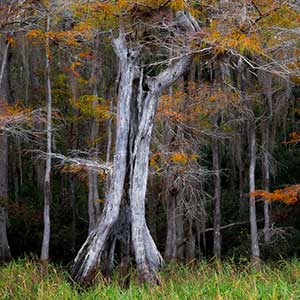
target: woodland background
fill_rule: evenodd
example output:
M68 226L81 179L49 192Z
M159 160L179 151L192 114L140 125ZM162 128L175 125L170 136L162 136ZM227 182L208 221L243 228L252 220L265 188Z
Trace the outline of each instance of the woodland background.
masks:
M300 135L299 4L295 1L263 0L259 1L122 1L0 1L0 188L1 210L0 227L1 260L31 255L40 256L48 210L51 222L50 244L43 243L42 259L68 264L72 262L76 254L95 225L106 201L117 136L116 131L120 112L118 108L122 70L120 61L111 44L126 30L126 46L141 49L139 74L133 85L147 89L144 79L154 76L186 55L193 57L184 73L163 91L157 108L149 156L149 171L146 198L146 218L152 236L165 261L189 262L213 257L256 258L271 260L281 257L300 256L299 196L300 168ZM176 13L187 10L200 25L194 33L180 27L180 22L176 23ZM122 261L122 242L115 247L113 265ZM120 222L116 240L125 233L128 224Z

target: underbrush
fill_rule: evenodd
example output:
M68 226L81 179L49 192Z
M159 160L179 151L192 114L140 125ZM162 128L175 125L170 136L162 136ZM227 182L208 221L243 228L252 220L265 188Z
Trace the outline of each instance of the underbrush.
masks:
M169 264L160 272L161 284L153 287L138 285L137 277L134 271L130 274L130 285L125 289L124 284L127 280L116 273L111 283L106 282L100 275L92 287L83 289L72 282L66 270L59 266L51 264L45 265L30 259L20 259L0 267L0 299L89 299L189 299L300 299L300 260L296 259L279 261L271 264L263 264L259 270L253 270L247 262L242 263L222 262L201 262L187 265Z

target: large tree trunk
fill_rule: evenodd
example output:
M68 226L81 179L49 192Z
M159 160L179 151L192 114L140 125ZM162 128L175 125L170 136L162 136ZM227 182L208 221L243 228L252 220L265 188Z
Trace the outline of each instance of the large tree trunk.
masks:
M118 38L114 40L114 47L121 61L121 76L119 88L118 114L115 153L113 167L113 171L110 182L109 189L103 212L98 220L96 225L90 233L87 239L76 256L72 270L72 275L75 280L82 284L92 281L96 274L101 257L112 230L112 228L118 217L122 198L127 168L127 157L130 123L130 104L132 93L132 87L134 78L137 53L123 48L125 39L123 31Z
M49 39L50 38L46 37L46 43L45 47L46 53L46 61L45 65L46 77L46 84L47 106L47 154L45 175L44 184L44 223L43 238L41 252L41 260L46 262L49 258L50 234L51 227L50 220L50 204L52 196L51 187L51 169L52 135L52 103L51 80L50 78L51 74L50 66ZM47 21L47 33L50 29L50 16L48 16Z
M217 259L221 257L221 233L220 229L221 223L221 209L220 205L221 199L221 174L219 143L217 139L218 138L213 138L212 145L213 162L214 182L214 236L213 249L214 255Z
M121 201L126 193L129 197L129 202L131 214L131 224L132 244L135 256L136 265L138 270L140 281L154 282L158 280L156 271L163 261L157 249L146 223L145 212L145 201L148 173L148 166L150 142L157 105L162 92L180 77L187 69L191 61L191 55L184 56L155 77L143 78L143 72L137 65L138 50L127 47L124 30L120 30L119 37L113 39L114 49L120 61L121 75L119 87L117 134L113 170L106 203L103 212L94 228L90 233L86 241L75 258L72 273L73 279L82 284L90 282L94 279L104 250L108 248L109 239L112 233L112 229L118 218L119 214ZM138 76L140 77L139 84L134 83L134 79ZM186 22L186 13L179 16Z

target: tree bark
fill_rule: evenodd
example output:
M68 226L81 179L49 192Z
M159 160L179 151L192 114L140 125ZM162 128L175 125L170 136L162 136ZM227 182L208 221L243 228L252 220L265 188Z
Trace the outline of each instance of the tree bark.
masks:
M5 130L1 130L0 133L0 197L4 198L8 198L8 139ZM7 104L6 100L7 94L7 88L5 80L5 69L7 62L7 57L9 46L7 43L4 47L4 52L1 65L0 74L0 109L5 113L7 110Z
M176 219L176 258L181 261L184 259L184 243L183 245L184 237L184 214L182 206L177 200Z
M265 72L260 72L259 77L262 83L263 93L265 97L265 107L267 114L266 119L262 125L263 134L262 132L263 140L263 149L264 147L263 156L263 167L264 187L265 191L269 192L270 188L270 156L272 152L272 146L271 127L272 122L273 118L273 110L272 87L272 74ZM264 241L269 244L270 241L270 204L265 198L264 203ZM273 125L276 127L276 124Z
M256 131L255 120L252 120L249 125L249 133L250 159L249 176L250 210L250 217L251 239L251 251L252 261L255 265L259 262L260 256L260 252L258 240L257 225L256 211L255 198L252 194L255 190L255 177L256 155Z
M130 123L130 104L132 93L132 88L135 72L136 60L138 53L134 51L128 51L124 49L125 37L124 32L120 32L120 36L113 41L115 50L121 62L121 76L119 88L118 114L115 153L113 167L113 171L110 182L109 189L103 212L98 220L96 225L89 234L87 239L76 256L72 270L72 278L81 284L89 283L94 279L107 241L111 233L113 226L117 220L120 208L120 204L122 199L126 173L127 169L127 156L129 135Z
M0 207L0 261L6 261L11 259L11 255L10 248L8 243L7 234L7 220L8 218L6 209L4 207Z
M244 194L245 169L244 165L243 156L243 141L242 134L240 134L240 135L236 137L236 143L237 163L239 175L239 199L240 203L239 208L239 213L240 219L244 219L245 218L245 214L247 207L247 203Z
M50 58L49 37L46 37L46 43L45 47L46 55L45 69L46 73L46 84L47 106L47 155L45 175L44 182L44 218L43 216L44 223L43 238L41 252L41 260L46 262L49 258L50 234L51 229L50 218L50 205L52 196L51 187L51 168L52 134L52 102L51 81L50 77L51 75L50 62ZM49 32L50 28L50 16L48 16L47 21L47 26L46 31Z
M190 219L188 223L189 229L188 227L187 241L185 249L186 257L187 262L191 262L195 257L196 243L195 239L195 235L193 233L193 221L191 220Z
M246 77L246 72L243 61L240 58L239 65L239 76L240 82L239 82L242 99L248 111L247 130L248 137L249 155L250 164L249 165L249 206L250 210L249 213L250 229L251 233L251 256L252 262L254 266L260 264L260 252L258 238L255 197L253 194L255 190L255 179L256 157L256 125L255 114L252 107L252 104L247 96L246 91L248 81Z
M95 225L100 214L99 194L98 185L98 175L96 171L90 170L88 172L88 189L89 187L88 196L88 204L89 226L89 233ZM92 146L91 153L91 159L97 160L98 144L97 139L99 128L98 122L95 116L91 119L90 142ZM99 75L97 71L98 70L97 65L99 63L96 58L92 67L91 78L92 83L93 95L95 98L92 104L94 110L96 106L98 101L98 92L97 87L98 79L97 79ZM99 46L99 42L97 41L95 46Z
M1 203L6 203L8 199L8 137L5 131L0 129L0 197ZM0 260L3 261L11 258L11 254L10 249L8 242L7 235L7 218L8 220L7 212L4 206L0 206ZM9 45L7 42L4 46L4 51L1 64L0 75L0 108L5 114L7 103L6 99L7 97L7 85L6 78L7 78L6 69Z
M72 213L71 230L71 239L72 237L71 244L71 251L72 255L75 255L76 243L76 203L75 192L74 179L72 175L71 174L68 178L69 186L69 195L70 205Z
M269 192L270 188L270 160L269 155L270 155L269 151L270 147L269 142L269 122L266 122L265 127L265 139L264 144L265 142L265 147L263 157L263 163L264 187L265 191ZM270 242L270 204L265 198L264 203L264 240L267 244L268 243Z
M112 233L112 229L119 216L121 200L128 193L130 203L132 244L135 256L136 265L141 282L156 282L158 278L156 271L162 263L161 256L157 249L146 223L145 212L145 200L147 183L150 142L157 105L162 92L180 77L190 65L192 56L188 55L184 56L154 77L144 78L142 70L138 65L137 59L139 55L139 50L127 47L124 32L121 28L119 37L113 39L114 50L120 61L121 75L118 97L118 109L117 132L113 170L106 202L101 216L77 255L71 272L74 280L82 284L91 282L95 276L104 250ZM187 14L182 14L178 16L186 22L188 21ZM139 84L134 83L134 79L139 76ZM195 28L195 24L188 23L191 28Z
M167 233L165 251L164 258L167 260L176 260L176 249L177 251L176 243L177 239L176 228L176 196L169 193L169 191L166 191L167 197L166 202L166 206L167 228ZM169 185L167 183L167 189Z
M221 198L221 176L220 172L221 168L220 164L219 143L217 139L217 138L213 138L212 145L213 162L214 182L214 236L213 249L214 255L217 259L221 257L221 233L220 229L221 223L221 210L220 206Z

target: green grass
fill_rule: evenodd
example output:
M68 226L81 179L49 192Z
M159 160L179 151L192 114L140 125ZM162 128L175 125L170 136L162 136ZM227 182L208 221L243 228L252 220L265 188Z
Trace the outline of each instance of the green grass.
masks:
M123 279L116 275L111 284L106 283L100 276L92 287L84 290L74 284L70 280L67 272L60 267L51 264L43 265L28 259L21 259L0 267L0 299L59 299L152 299L228 299L300 299L300 260L295 259L288 261L283 260L273 264L263 265L259 271L252 270L248 264L236 264L229 262L218 263L202 261L195 265L189 266L175 264L167 265L161 272L161 285L153 287L138 285L135 272L131 273L131 285L127 288L121 288Z

